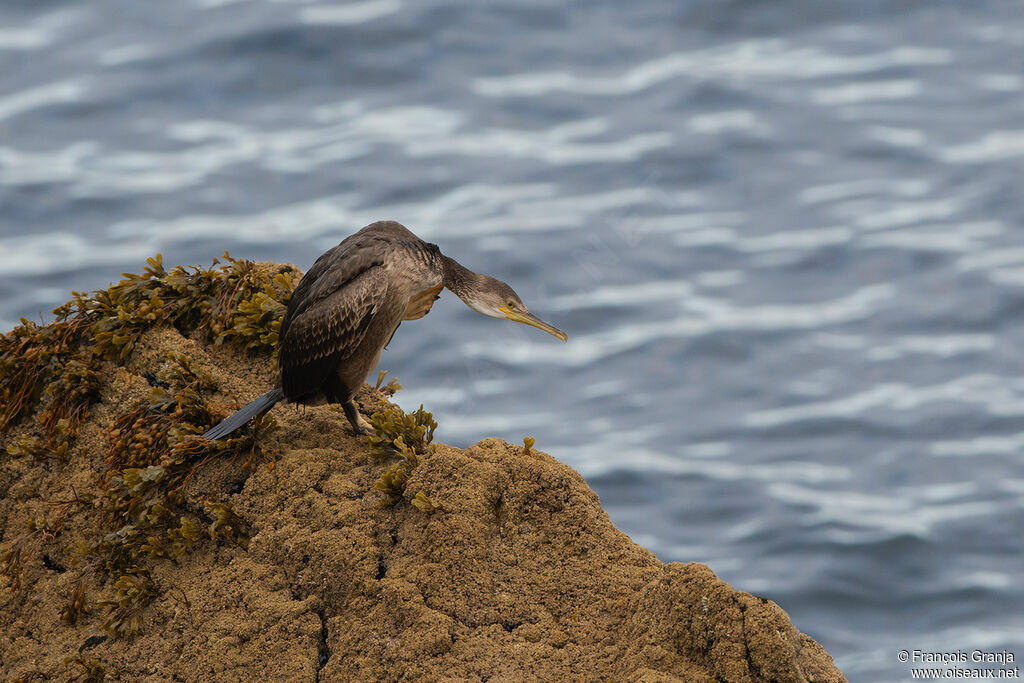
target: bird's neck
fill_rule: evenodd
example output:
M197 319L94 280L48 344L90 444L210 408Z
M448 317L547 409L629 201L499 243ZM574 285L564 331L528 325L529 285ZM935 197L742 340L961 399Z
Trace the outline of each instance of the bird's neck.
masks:
M445 287L451 291L462 300L468 304L472 297L472 293L476 288L481 276L477 273L466 268L453 259L442 255L444 266L443 283Z

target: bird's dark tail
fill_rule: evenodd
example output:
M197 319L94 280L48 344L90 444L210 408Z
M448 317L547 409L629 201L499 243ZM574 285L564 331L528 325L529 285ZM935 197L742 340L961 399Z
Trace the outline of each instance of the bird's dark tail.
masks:
M281 388L277 387L257 398L227 418L211 428L203 435L206 439L213 440L219 439L229 435L243 426L253 418L261 416L267 412L278 402L283 399L284 395Z

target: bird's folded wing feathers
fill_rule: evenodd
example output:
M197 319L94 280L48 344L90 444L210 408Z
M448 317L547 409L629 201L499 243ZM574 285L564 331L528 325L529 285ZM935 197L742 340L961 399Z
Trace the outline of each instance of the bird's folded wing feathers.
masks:
M345 284L308 305L300 312L293 316L280 344L279 357L282 369L299 367L329 356L333 362L340 362L352 354L364 337L372 319L383 303L387 293L388 285L385 268L374 267L366 270Z
M282 323L282 333L286 332L291 320L349 283L366 271L384 264L388 250L379 238L356 234L346 239L342 243L323 254L300 280L292 295L292 303Z

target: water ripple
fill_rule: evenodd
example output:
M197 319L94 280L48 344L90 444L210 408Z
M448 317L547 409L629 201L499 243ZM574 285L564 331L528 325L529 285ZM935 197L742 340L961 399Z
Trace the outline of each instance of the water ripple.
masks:
M917 96L923 91L923 85L917 80L897 80L895 81L871 81L817 89L812 92L812 98L815 103L830 106L845 105L884 100L908 99Z
M847 530L835 534L835 539L850 543L861 543L868 539L877 540L882 537L892 538L907 534L926 538L936 526L947 522L995 514L1000 507L998 502L972 500L972 485L947 487L902 487L892 495L875 495L846 491L830 491L824 497L819 490L791 483L775 483L768 486L769 494L788 504L808 506L817 511L812 515L817 522L842 525Z
M939 157L947 163L960 164L971 164L995 161L1017 157L1024 155L1024 130L1000 130L987 133L974 141L948 147L939 152Z
M77 101L83 96L87 89L86 83L79 80L64 80L6 95L0 99L0 121L11 118L31 111L49 106Z
M869 389L836 399L755 412L747 415L745 421L749 426L761 428L774 428L806 421L842 418L849 419L861 416L873 409L885 408L888 413L914 411L930 404L941 403L956 403L978 406L985 414L1003 416L1024 416L1024 378L1008 379L992 375L976 374L937 384L916 386L895 382L877 384Z
M596 96L621 95L639 92L679 77L730 79L754 78L803 79L871 73L895 67L943 65L953 60L951 51L943 49L906 46L859 56L831 54L817 47L795 46L782 39L761 39L692 52L679 52L642 63L616 76L584 76L562 71L481 78L474 83L474 88L479 94L501 97L536 97L561 92Z
M403 4L397 0L369 0L364 2L352 2L336 5L315 5L302 8L299 15L302 21L309 24L346 25L360 24L402 11Z

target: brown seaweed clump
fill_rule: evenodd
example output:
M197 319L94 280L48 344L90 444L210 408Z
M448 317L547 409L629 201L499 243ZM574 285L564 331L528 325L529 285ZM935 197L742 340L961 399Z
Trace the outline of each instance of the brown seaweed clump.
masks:
M278 322L299 274L291 267L226 258L209 269L163 266L158 256L105 291L75 295L48 326L25 321L0 339L0 668L6 680L138 681L349 680L599 680L833 683L845 680L821 646L795 628L778 605L727 586L702 564L663 563L615 529L580 475L536 448L530 436L520 446L489 438L464 450L432 442L437 424L424 408L408 413L387 402L398 383L364 387L357 399L377 431L370 438L353 436L344 415L333 406L281 408L223 442L208 443L199 434L273 383Z
M142 612L160 592L151 574L154 560L178 558L203 539L243 544L229 501L208 498L190 501L185 485L213 460L238 464L244 469L273 460L260 443L274 423L268 417L233 440L212 443L198 436L225 415L223 406L209 400L218 394L219 383L186 352L170 350L159 356L134 352L146 335L162 328L214 346L225 344L256 356L270 356L276 347L277 331L294 283L292 267L269 268L225 255L226 264L208 269L178 266L166 271L158 254L139 275L126 273L118 284L90 294L74 293L71 301L55 310L56 320L45 326L26 321L0 338L0 427L8 459L30 459L52 475L61 493L49 499L34 489L25 498L40 501L44 515L27 518L22 534L5 531L0 548L0 583L17 592L23 585L27 562L43 553L43 560L64 553L79 583L60 617L72 626L97 606L107 616L102 626L115 638L136 632ZM80 429L104 394L104 380L118 370L149 385L143 395L104 413L99 449L94 438L84 449L78 443ZM70 553L59 546L70 515L99 516L105 529L91 537L75 539ZM88 482L76 486L68 471L86 460L92 465ZM114 594L93 606L89 601L87 587L96 582Z

